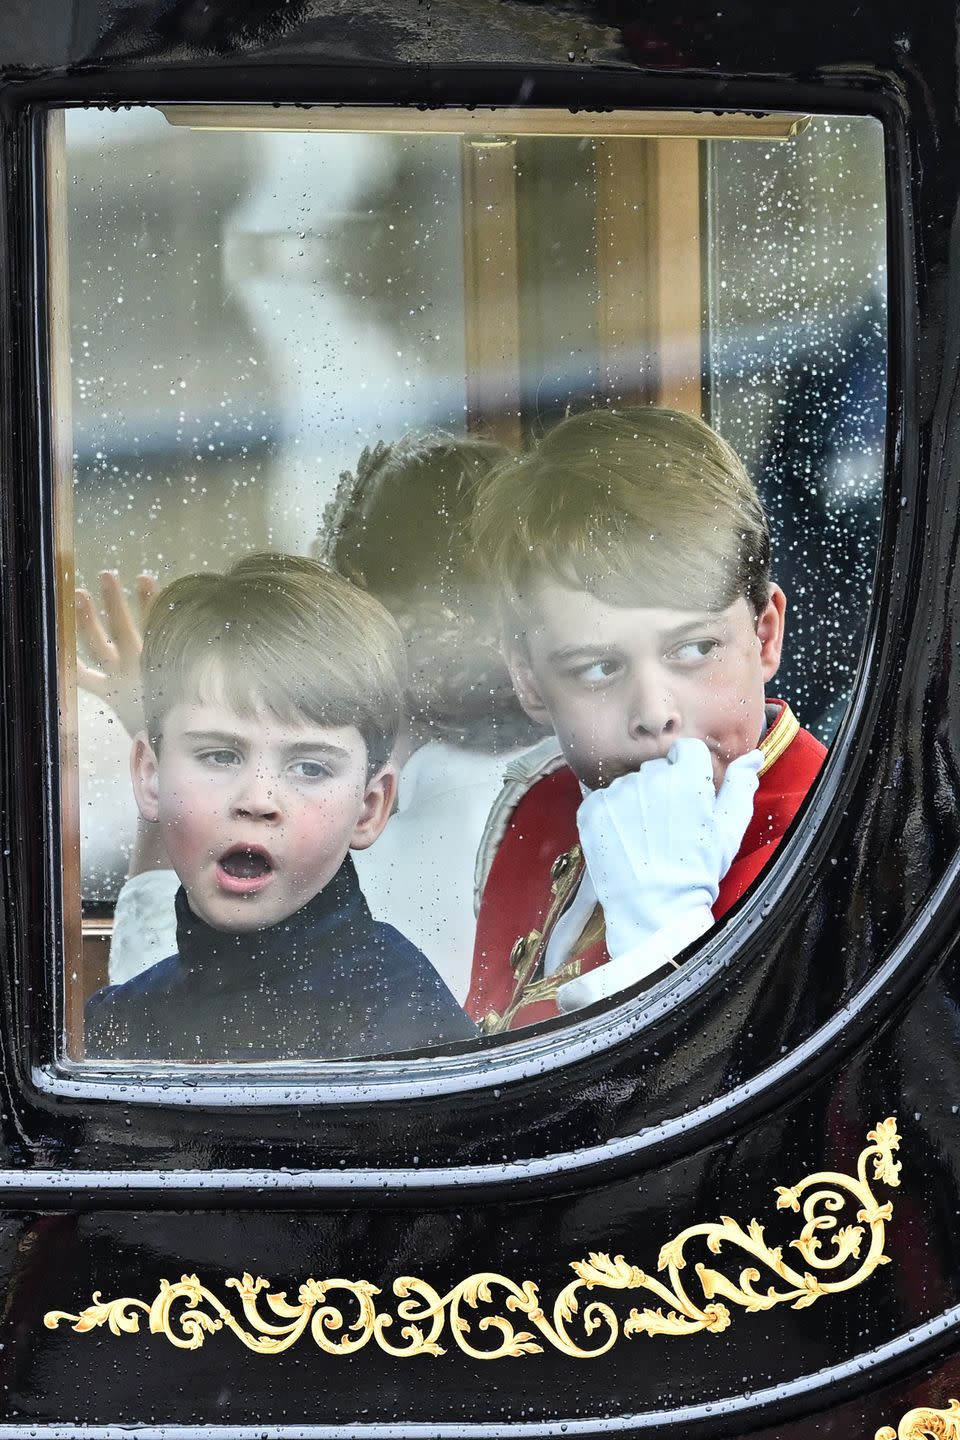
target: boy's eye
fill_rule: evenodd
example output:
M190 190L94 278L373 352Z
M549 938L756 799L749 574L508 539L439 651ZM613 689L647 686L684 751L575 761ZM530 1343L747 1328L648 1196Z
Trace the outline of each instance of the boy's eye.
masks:
M670 652L670 658L682 662L693 662L706 658L713 653L719 643L716 639L697 639L685 642Z
M240 763L240 757L236 751L225 749L202 751L198 757L204 764L216 767L236 765Z
M605 657L592 662L588 665L575 666L570 672L575 680L589 685L601 683L617 674L621 667L621 661L614 657Z
M331 774L330 769L324 762L313 759L302 759L295 762L291 767L292 772L297 778L310 780L326 778Z

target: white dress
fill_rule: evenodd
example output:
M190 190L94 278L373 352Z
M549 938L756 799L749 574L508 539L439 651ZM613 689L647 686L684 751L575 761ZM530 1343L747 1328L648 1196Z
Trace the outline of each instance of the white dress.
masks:
M463 1002L469 988L476 924L473 899L475 859L489 811L503 784L505 766L520 752L514 751L497 756L434 739L415 751L399 775L397 807L379 840L366 851L352 852L362 888L375 918L392 924L423 951L459 1001Z

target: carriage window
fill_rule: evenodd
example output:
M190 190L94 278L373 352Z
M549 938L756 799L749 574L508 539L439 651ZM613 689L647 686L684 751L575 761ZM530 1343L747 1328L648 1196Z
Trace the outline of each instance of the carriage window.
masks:
M64 897L63 1062L67 1065L243 1068L427 1051L485 1033L503 1036L644 984L667 985L690 946L745 893L772 852L761 816L787 808L778 840L816 777L848 702L865 631L881 505L886 395L885 212L881 125L861 116L183 107L52 112L47 123L51 413L58 546Z

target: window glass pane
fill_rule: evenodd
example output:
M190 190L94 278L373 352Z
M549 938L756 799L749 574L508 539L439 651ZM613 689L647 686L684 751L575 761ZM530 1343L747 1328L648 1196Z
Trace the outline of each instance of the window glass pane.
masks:
M782 834L816 776L850 695L869 601L882 489L886 356L882 130L868 118L545 112L71 111L50 117L51 294L51 367L71 378L53 421L72 438L57 480L58 543L76 570L57 602L63 640L65 861L65 1061L103 1064L296 1063L427 1049L487 1031L504 1035L643 983L669 984L675 958L743 895L772 851L751 829L764 802L776 798ZM710 838L672 854L666 832Z
M709 343L712 419L755 474L770 516L778 577L791 599L790 643L777 680L822 740L831 740L846 705L863 637L875 555L883 475L886 390L886 272L882 158L875 122L847 117L817 117L790 146L709 144Z

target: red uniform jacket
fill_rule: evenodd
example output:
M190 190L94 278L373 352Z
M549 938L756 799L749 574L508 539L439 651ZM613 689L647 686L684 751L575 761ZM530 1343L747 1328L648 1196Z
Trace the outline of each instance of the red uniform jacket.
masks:
M601 927L588 924L578 949L553 976L543 976L543 959L553 927L574 893L583 870L575 816L583 796L574 773L564 765L534 782L516 805L492 862L480 905L470 991L464 1008L489 1033L529 1025L557 1015L556 992L560 985L608 960ZM717 920L745 893L782 839L818 773L826 753L824 746L799 725L786 703L769 702L780 710L760 745L765 757L754 802L754 811L738 853L722 881L713 913Z

